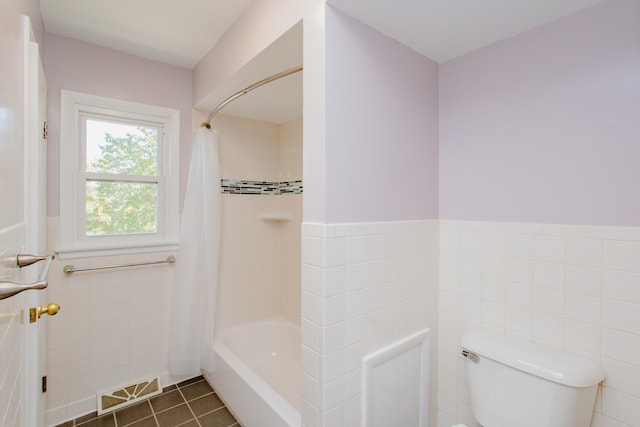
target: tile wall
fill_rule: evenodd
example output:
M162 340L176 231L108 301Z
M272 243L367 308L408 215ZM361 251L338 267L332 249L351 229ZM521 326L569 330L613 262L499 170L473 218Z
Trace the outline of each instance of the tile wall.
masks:
M302 377L302 422L305 427L328 426L359 426L361 409L361 363L364 356L417 330L428 327L432 330L432 373L437 372L436 358L437 344L437 273L438 221L417 221L349 224L302 224L302 231ZM435 375L431 376L431 409L436 409ZM435 426L435 412L431 423Z
M175 265L163 265L64 274L63 267L70 263L78 268L162 260L176 252L160 252L156 253L91 258L57 259L52 262L49 272L49 299L61 305L61 311L48 323L48 383L46 425L54 425L96 410L96 394L157 375L162 377L163 385L177 381L169 376L167 357L170 304L175 276ZM57 240L57 218L49 218L49 243Z
M472 325L482 325L509 334L519 335L596 361L604 368L607 377L598 395L592 423L593 427L628 427L640 425L640 319L640 228L516 223L454 221L443 220L440 224L439 360L438 377L438 427L448 427L459 421L476 427L471 413L462 358L459 354L459 335Z
M0 426L19 426L26 425L25 396L25 377L26 373L24 369L26 361L26 326L23 310L27 307L26 293L24 292L0 301L0 365L2 369L0 373ZM26 231L24 224L0 230L0 260L15 257L25 243ZM17 268L9 265L3 261L0 265L0 280L21 281Z

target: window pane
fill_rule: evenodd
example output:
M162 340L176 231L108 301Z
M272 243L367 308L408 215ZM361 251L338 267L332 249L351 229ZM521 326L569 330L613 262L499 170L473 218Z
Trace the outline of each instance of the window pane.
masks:
M86 172L156 176L158 172L158 144L159 128L150 126L143 126L104 121L87 118L86 123Z
M95 235L150 233L157 233L157 184L151 183L109 182L88 180L86 184L86 234L90 236Z

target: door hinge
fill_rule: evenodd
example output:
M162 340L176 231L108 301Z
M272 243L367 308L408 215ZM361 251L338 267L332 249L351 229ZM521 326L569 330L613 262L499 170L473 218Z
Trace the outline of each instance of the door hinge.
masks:
M42 379L42 393L46 393L47 391L47 376L43 376Z
M46 140L48 137L48 122L44 121L46 122L43 122L42 137L42 138Z

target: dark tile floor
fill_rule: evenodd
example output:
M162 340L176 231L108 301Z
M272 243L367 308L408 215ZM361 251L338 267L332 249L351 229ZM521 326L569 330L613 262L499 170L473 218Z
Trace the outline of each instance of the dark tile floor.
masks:
M161 394L136 404L99 417L96 412L62 424L56 427L178 427L241 427L206 381L200 376L169 387L165 388Z

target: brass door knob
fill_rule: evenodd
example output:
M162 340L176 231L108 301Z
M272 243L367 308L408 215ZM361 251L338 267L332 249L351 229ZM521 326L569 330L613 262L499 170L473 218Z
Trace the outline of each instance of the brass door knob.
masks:
M37 313L38 318L40 318L43 314L47 314L51 316L57 314L60 309L59 305L55 303L50 303L45 307L43 307L39 305L38 304Z

